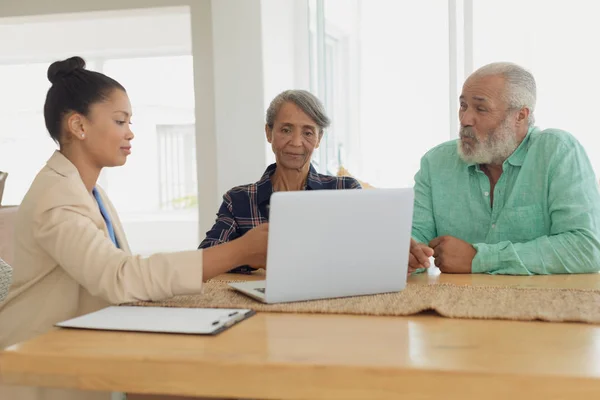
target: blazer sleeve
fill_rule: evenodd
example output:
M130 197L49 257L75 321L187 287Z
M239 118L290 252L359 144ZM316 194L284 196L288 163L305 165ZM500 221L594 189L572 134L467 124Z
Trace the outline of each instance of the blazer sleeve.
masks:
M155 254L147 258L136 255L131 255L116 247L103 231L99 229L90 216L89 208L84 204L60 204L37 211L34 220L34 236L42 248L75 280L89 291L92 295L100 297L111 303L116 304L134 301L160 300L179 295L200 293L202 285L202 250Z

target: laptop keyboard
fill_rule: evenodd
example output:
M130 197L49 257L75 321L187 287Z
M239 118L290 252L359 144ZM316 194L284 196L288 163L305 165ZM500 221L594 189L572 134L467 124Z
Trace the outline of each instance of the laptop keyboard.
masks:
M265 292L265 288L256 288L255 290L264 294Z

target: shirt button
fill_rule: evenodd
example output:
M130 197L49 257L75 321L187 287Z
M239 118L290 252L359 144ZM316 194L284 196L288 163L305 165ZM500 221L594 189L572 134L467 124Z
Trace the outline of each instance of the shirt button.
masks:
M495 228L496 226L496 224L492 224L492 226L490 227Z
M485 192L484 193L484 194L486 197L489 196L489 192L487 191Z

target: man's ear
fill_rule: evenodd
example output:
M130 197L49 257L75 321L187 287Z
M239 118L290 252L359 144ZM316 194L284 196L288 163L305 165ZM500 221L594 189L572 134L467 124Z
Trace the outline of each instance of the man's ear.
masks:
M66 125L66 129L69 139L77 139L81 140L85 139L85 134L84 119L82 115L78 113L72 112L67 118Z
M517 121L519 125L524 124L522 123L527 124L530 113L530 109L525 107L520 109L517 115Z
M272 144L272 128L270 128L268 124L265 124L265 132L268 143Z

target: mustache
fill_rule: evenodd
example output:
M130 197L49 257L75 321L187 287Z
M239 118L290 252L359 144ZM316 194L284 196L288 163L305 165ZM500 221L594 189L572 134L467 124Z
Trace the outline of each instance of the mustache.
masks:
M476 138L475 134L472 129L473 128L467 127L461 127L459 133L459 135L461 139L464 138L471 139L475 140Z

